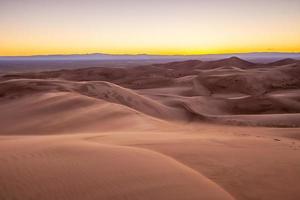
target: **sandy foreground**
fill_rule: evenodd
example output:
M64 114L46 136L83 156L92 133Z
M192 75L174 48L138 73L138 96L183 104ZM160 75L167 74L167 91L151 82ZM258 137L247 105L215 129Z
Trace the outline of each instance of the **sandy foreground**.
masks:
M70 134L47 136L2 136L0 141L1 159L0 171L1 199L295 199L299 199L300 175L300 141L286 136L299 133L299 129L246 128L225 126L199 125L178 126L170 124L170 128L164 127L163 131L152 128L139 131L125 131L96 133Z
M224 200L228 199L249 200L300 200L300 122L299 81L295 74L299 72L298 65L285 62L283 66L277 66L270 70L262 69L250 63L233 58L227 61L231 65L238 63L238 67L225 68L219 66L219 62L208 63L214 68L204 69L193 68L193 73L181 70L181 65L186 63L175 63L152 67L153 74L138 81L139 76L132 77L124 76L122 70L111 72L97 70L86 74L88 80L75 80L85 72L72 71L48 72L44 74L23 74L2 76L0 82L0 200L81 200L85 199L150 200L195 200ZM131 74L143 74L145 69L137 67ZM203 67L208 65L194 61L188 63ZM98 81L95 72L103 79L108 77L113 80ZM158 76L164 72L164 77L172 77L167 81ZM245 70L243 64L254 69ZM257 80L265 80L264 85ZM147 74L152 73L147 67Z

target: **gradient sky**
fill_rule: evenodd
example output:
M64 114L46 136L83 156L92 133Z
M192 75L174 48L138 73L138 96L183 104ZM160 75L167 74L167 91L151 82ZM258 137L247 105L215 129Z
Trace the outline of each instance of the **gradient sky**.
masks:
M0 0L0 55L26 55L92 53L100 52L104 53L129 54L138 54L142 53L155 54L199 54L245 52L300 52L300 0L170 0L72 0Z

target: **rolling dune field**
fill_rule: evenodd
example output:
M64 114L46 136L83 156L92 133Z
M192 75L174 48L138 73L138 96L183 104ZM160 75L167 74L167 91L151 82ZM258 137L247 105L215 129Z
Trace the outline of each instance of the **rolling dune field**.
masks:
M287 59L267 64L252 63L235 57L225 59L214 61L201 61L197 60L126 67L97 67L39 72L2 73L0 77L0 199L7 200L83 200L105 199L112 200L155 200L224 200L228 199L245 200L300 200L300 60Z

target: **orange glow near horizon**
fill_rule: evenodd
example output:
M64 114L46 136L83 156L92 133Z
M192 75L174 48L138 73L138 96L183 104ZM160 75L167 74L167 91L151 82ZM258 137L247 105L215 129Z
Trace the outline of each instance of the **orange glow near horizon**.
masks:
M300 14L299 10L300 2L295 0L287 1L275 0L257 1L259 0L246 1L230 0L226 1L216 0L205 1L187 0L185 2L178 0L153 1L139 0L110 1L96 0L87 1L79 0L74 1L64 0L43 1L29 0L25 3L21 1L11 1L5 0L0 2L0 56L22 56L60 54L84 54L97 53L120 54L145 54L178 55L213 54L230 53L263 52L300 52Z
M287 49L285 50L281 48L280 50L267 50L269 49L257 51L258 50L238 50L240 49L232 50L222 50L193 51L185 50L187 51L177 50L171 51L165 50L153 51L149 50L135 51L125 51L127 50L121 51L105 51L90 49L92 50L80 50L76 51L68 50L46 50L44 51L40 49L33 50L31 51L26 50L22 51L18 49L15 50L3 51L0 50L0 52L2 52L0 56L25 56L48 55L63 55L90 54L99 53L117 55L137 55L141 54L154 55L187 55L185 56L192 55L197 55L220 54L224 54L247 53L259 53L261 52L266 53L270 52L274 53L278 52L279 53L300 53L300 49L293 48L291 49Z

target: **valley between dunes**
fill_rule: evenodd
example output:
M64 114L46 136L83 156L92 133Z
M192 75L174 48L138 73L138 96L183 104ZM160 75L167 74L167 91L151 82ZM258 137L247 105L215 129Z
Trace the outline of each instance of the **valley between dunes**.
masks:
M93 68L38 72L0 74L0 199L7 200L83 200L105 199L120 200L177 200L224 200L228 199L247 200L300 200L300 61L287 59L267 64L253 63L234 57L216 61L188 61L123 68Z

